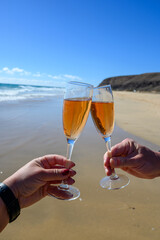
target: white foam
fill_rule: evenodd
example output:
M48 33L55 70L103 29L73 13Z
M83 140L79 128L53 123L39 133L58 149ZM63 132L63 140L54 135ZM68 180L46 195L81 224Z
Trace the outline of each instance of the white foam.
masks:
M62 96L64 93L64 88L52 87L31 86L23 85L5 84L0 84L0 102L8 101L12 101L30 99L39 99L50 97L58 96Z

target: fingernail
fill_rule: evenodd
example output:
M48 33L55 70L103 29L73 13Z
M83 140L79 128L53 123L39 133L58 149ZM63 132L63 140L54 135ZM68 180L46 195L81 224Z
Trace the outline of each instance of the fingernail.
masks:
M69 169L65 169L62 171L62 175L65 176L69 174Z
M76 173L75 169L74 171L73 169L71 172L72 175L75 175Z

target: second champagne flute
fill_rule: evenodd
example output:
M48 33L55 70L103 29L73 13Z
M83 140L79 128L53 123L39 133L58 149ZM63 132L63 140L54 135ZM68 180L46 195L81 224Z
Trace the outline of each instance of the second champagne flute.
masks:
M91 113L94 124L97 130L105 141L107 147L107 151L111 154L111 135L114 129L114 102L113 97L112 90L110 85L107 85L95 88L94 87L91 109ZM107 176L102 179L101 178L100 184L102 188L106 188L110 190L119 189L123 188L128 185L130 180L129 180L127 176L123 175L117 175L113 169L113 172L111 176Z

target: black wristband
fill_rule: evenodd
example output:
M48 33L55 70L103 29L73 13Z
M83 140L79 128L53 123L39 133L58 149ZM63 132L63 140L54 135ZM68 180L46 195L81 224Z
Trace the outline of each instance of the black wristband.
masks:
M9 187L3 183L0 183L0 196L2 199L6 206L9 217L9 222L13 222L20 214L20 208L19 204L18 199L16 199L13 193Z

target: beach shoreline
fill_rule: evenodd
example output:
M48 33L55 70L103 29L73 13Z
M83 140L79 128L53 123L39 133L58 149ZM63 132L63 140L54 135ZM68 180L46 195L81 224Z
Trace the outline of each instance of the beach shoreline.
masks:
M80 240L96 239L97 240L112 239L117 240L123 239L138 240L159 240L160 231L159 224L160 219L159 214L159 200L160 196L159 189L160 179L147 180L139 179L125 173L121 170L117 170L117 173L122 173L126 175L130 178L130 183L126 188L116 191L110 191L103 189L99 186L100 179L105 176L103 165L103 156L106 150L104 141L97 132L95 128L90 115L83 132L75 144L73 152L72 159L76 165L74 169L77 173L75 177L75 186L79 188L81 194L79 199L70 202L57 200L51 197L47 197L29 208L22 209L21 214L16 221L8 225L6 229L1 233L1 240L13 240L13 232L16 232L16 240L26 240L30 239L39 240L44 239L49 240L52 238L55 240L60 240L64 238L67 240L73 239ZM60 97L46 100L34 101L23 101L12 103L0 104L0 124L1 128L0 135L0 158L1 162L0 167L3 172L1 177L1 181L29 161L34 158L48 154L54 153L62 155L66 155L67 143L63 132L62 119L62 109L63 99ZM128 113L123 100L123 92L119 96L114 93L115 98L116 116L116 122L112 138L112 145L117 143L128 137L133 138L141 144L143 144L153 149L158 150L158 146L141 138L131 134L118 127L121 123L120 120L125 123ZM129 99L127 94L124 98Z

